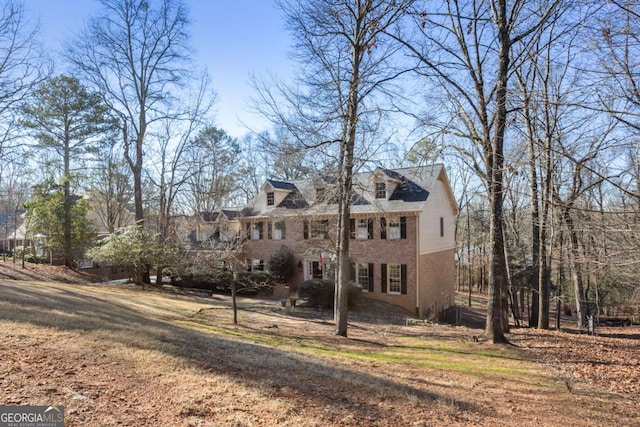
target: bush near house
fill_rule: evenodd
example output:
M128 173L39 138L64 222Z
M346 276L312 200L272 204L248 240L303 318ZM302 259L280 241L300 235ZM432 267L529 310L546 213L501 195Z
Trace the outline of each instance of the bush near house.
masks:
M171 285L179 287L201 289L213 291L226 288L226 284L232 280L232 273L216 269L203 269L191 267L183 270L173 268L164 273L169 276Z
M306 300L306 305L314 307L333 308L335 291L335 284L333 280L313 279L301 282L298 286L299 297ZM357 305L362 291L361 287L354 283L350 283L348 291L348 303L349 307L353 307Z
M169 275L172 285L179 287L208 290L214 292L219 292L226 293L230 292L234 281L233 276L233 272L226 270L211 268L204 268L192 266L183 271L178 271L172 270ZM275 284L274 278L267 272L238 272L236 275L236 292L247 294L271 293Z
M272 274L276 278L283 283L287 283L295 276L297 271L294 253L285 245L281 245L278 250L268 261L268 269Z
M264 294L272 294L276 282L270 272L262 271L255 272L237 272L236 287L237 292L255 294L259 293Z
M26 262L33 263L46 263L46 260L37 256L36 255L34 249L31 247L27 247L25 251L24 246L16 246L15 250L16 258L21 260L23 256Z

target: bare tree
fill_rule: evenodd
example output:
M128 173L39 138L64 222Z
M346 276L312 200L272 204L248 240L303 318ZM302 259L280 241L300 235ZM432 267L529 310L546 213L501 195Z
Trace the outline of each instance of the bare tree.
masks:
M380 125L393 103L389 96L392 81L403 73L404 69L398 68L397 43L387 35L404 16L413 0L309 0L305 1L281 0L280 5L285 14L287 23L295 39L295 56L300 64L299 90L289 87L282 92L283 103L275 96L276 91L261 91L262 111L276 123L281 125L304 146L310 148L323 147L323 152L334 155L338 173L338 222L335 319L337 335L347 336L347 294L350 272L349 249L349 223L353 173L357 166L358 152L377 145L372 143L375 134L379 138ZM385 109L382 102L385 97L388 102Z
M241 154L241 148L236 139L228 135L224 130L211 126L206 126L196 135L185 153L186 161L190 164L191 172L186 183L187 193L185 198L193 213L211 213L224 206L227 202L236 199L239 191L241 171L238 165Z
M271 170L270 168L271 162L270 158L264 151L260 149L260 144L257 137L252 134L247 134L239 140L240 150L240 157L238 160L237 167L240 174L240 192L238 202L239 205L250 203L260 191L260 187L269 176Z
M87 189L92 207L96 212L106 231L112 234L123 227L132 224L128 224L129 209L133 200L131 177L126 162L112 146L109 151L103 152L102 159L92 173L87 184Z
M155 136L158 142L157 153L155 157L154 170L150 170L148 176L151 183L157 190L156 206L157 234L160 246L172 237L173 215L179 213L176 208L179 197L190 180L199 170L200 164L195 164L190 157L189 153L193 154L193 147L197 148L197 134L205 125L208 114L215 98L207 96L207 79L204 77L195 96L190 99L183 112L173 117L167 117L162 122L162 127ZM156 284L161 286L163 265L157 265Z
M292 134L288 132L286 128L276 125L273 132L263 132L257 135L261 150L268 155L269 160L273 173L272 178L281 179L286 181L300 179L309 178L314 170L318 170L317 160L322 158L318 156L309 155Z
M636 59L640 51L640 33L635 30L640 22L640 5L634 2L614 0L607 0L603 5L598 14L594 15L594 23L590 41L595 45L593 50L598 58L598 69L593 71L600 77L599 86L595 88L603 108L619 121L629 127L636 135L640 129L640 90L638 78L640 67Z
M504 334L508 329L507 317L506 270L503 229L504 167L504 149L508 118L508 84L517 60L513 56L513 47L520 43L527 43L547 23L561 0L537 1L534 7L522 0L494 0L486 2L467 2L447 0L439 7L429 2L422 3L415 13L417 37L413 41L404 43L420 65L419 72L429 81L434 81L438 89L446 94L446 107L451 107L452 116L439 125L445 132L471 143L468 153L482 162L474 161L474 168L485 181L488 189L490 208L490 239L491 243L486 335L490 342L507 342Z
M32 89L42 82L49 75L51 67L38 47L38 27L29 22L25 14L22 1L7 0L0 3L0 164L9 162L8 158L16 148L15 139L19 129L15 117L20 110L20 106L28 97ZM2 167L0 166L0 182L2 179Z
M189 86L190 55L188 31L189 20L186 6L182 0L163 0L155 2L144 0L99 0L103 8L101 14L91 20L87 28L74 37L67 47L66 57L79 73L83 77L101 92L114 114L120 121L124 154L132 172L136 220L141 227L144 220L143 197L143 185L144 153L148 134L155 124L176 114L174 102L180 92Z

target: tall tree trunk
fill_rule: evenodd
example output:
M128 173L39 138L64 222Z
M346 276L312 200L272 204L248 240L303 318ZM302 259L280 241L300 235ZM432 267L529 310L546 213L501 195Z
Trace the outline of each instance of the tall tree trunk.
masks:
M231 291L232 295L233 320L233 324L238 324L237 303L237 294L236 290L237 282L237 272L233 270Z
M471 307L472 305L472 271L471 258L472 260L471 253L471 241L470 218L470 206L469 202L468 193L467 194L467 260L468 282L468 306Z
M532 259L532 278L530 283L533 294L533 305L529 320L529 326L538 325L539 313L538 309L539 301L538 293L540 280L539 281L540 267L540 249L541 243L540 222L538 182L536 159L537 157L535 137L532 127L533 123L529 116L528 99L525 102L525 111L527 124L529 128L529 156L530 190L531 220L532 222L532 245L531 249Z
M343 124L342 139L340 146L339 174L338 237L336 284L334 311L336 327L335 334L347 337L348 290L350 275L349 245L350 237L350 214L355 142L359 117L358 107L360 102L361 66L363 55L369 47L366 44L367 30L374 33L377 29L373 27L367 28L366 20L372 6L368 2L358 3L353 30L353 35L351 49L352 58L349 85L349 91Z
M68 121L65 121L64 140L64 166L63 185L64 189L63 230L63 241L64 263L66 267L72 267L72 222L71 218L72 202L70 183L71 176L70 175L70 143L69 136Z
M135 145L135 157L132 157L130 151L130 142L128 138L128 127L127 120L123 118L123 134L124 156L131 170L133 176L134 196L134 204L136 227L144 228L143 192L142 187L143 146L144 132L144 123L141 115L140 122L142 126L136 138ZM145 266L145 270L142 274L142 278L141 283L147 284L151 283L149 270L149 266Z
M544 148L545 164L544 168L545 176L543 187L542 204L542 215L540 219L539 266L538 280L539 300L539 304L538 329L549 329L550 296L550 271L549 260L547 252L548 236L548 225L550 221L550 210L552 194L553 175L552 170L553 164L552 139L551 135L546 135ZM551 119L546 119L548 124Z
M144 135L141 130L136 137L135 144L135 154L133 157L130 148L131 148L131 144L129 140L129 133L128 122L126 118L120 117L123 121L122 125L123 139L124 156L130 168L132 173L134 192L134 199L135 219L137 227L144 227L143 197L142 186L142 169L143 147L143 139Z
M506 270L502 221L503 221L503 197L504 137L506 128L507 110L506 104L510 57L510 44L506 0L497 0L495 21L498 29L499 60L498 65L496 97L497 110L495 117L495 132L489 147L485 147L487 170L489 181L490 217L490 234L491 244L487 316L485 332L488 341L492 343L504 343L508 342L504 334L509 327L503 323L504 313L507 308L504 304L507 299L505 279Z
M571 274L574 288L574 292L576 300L576 308L577 326L582 329L586 324L586 299L584 289L584 285L580 261L579 260L580 255L578 238L573 221L568 209L565 209L563 217L569 233L570 247L569 253Z
M504 266L505 269L504 274L504 288L502 306L503 307L502 314L503 317L502 322L504 326L503 330L506 334L510 330L509 319L509 308L511 309L515 322L519 327L519 323L514 308L512 290L513 286L509 264L510 260L509 255L509 246L506 237L506 231L504 221L502 224L503 232Z
M338 225L338 233L336 298L334 306L334 314L336 326L335 334L347 337L348 290L350 275L349 245L350 239L350 211L353 171L354 151L356 135L358 87L358 59L360 54L354 53L354 70L352 76L349 104L347 108L347 132L345 132L345 139L341 142L340 157L341 168L339 173L340 191Z
M136 140L136 156L132 170L134 185L134 198L135 216L136 224L140 227L144 227L143 195L142 186L142 172L143 150L143 136L141 133Z

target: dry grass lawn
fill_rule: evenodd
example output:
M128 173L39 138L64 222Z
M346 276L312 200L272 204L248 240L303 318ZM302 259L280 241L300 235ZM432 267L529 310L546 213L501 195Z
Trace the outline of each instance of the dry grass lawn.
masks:
M4 280L0 279L0 403L15 405L65 405L66 426L450 426L484 425L497 426L627 426L640 425L640 400L633 384L617 388L572 369L580 363L590 363L583 354L567 364L560 355L565 347L586 341L589 346L606 346L610 340L623 340L629 358L611 364L611 370L621 364L638 372L638 329L626 330L627 337L592 337L561 332L538 332L521 329L510 335L515 346L494 346L473 340L483 331L463 326L425 325L404 326L394 310L386 311L382 320L365 306L350 315L349 338L335 337L329 313L306 308L289 311L272 299L241 299L238 325L233 324L229 297L201 297L133 287Z

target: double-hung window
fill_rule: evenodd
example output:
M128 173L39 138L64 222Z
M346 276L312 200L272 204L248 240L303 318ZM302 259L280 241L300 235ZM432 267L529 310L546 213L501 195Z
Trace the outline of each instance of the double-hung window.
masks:
M373 264L361 263L356 263L355 266L356 281L361 287L363 292L373 292Z
M253 272L258 271L264 271L265 267L264 261L259 259L252 259L249 268L249 270Z
M263 224L262 222L258 222L256 223L252 223L251 225L250 232L250 236L251 240L258 240L262 239L263 228Z
M407 295L407 264L399 264L391 263L389 264L381 264L381 292L392 295Z
M277 222L275 223L274 224L273 235L273 239L276 240L284 240L285 238L285 223L283 222Z
M390 218L388 221L388 231L387 235L388 239L400 239L401 237L401 225L400 218L396 217L397 218Z
M375 185L375 198L378 199L386 199L386 186L385 182L376 182Z
M267 231L267 238L271 240L285 240L285 222L280 221L272 223L269 221Z
M350 238L355 239L362 240L373 239L373 220L370 218L358 219L350 218Z
M366 219L357 219L357 233L356 235L357 239L361 240L365 240L369 238L369 220L365 218Z
M328 238L329 224L329 220L304 220L303 225L304 230L303 233L304 239L308 239L319 240Z
M327 225L328 224L323 221L311 221L310 226L310 238L313 239L324 239L326 235L327 231Z
M401 294L401 283L402 277L401 272L401 268L400 264L388 264L388 294Z
M274 206L275 202L275 196L274 192L268 192L266 193L267 199L267 206Z
M380 218L380 235L381 239L407 239L407 221L406 217L402 216L400 217Z

